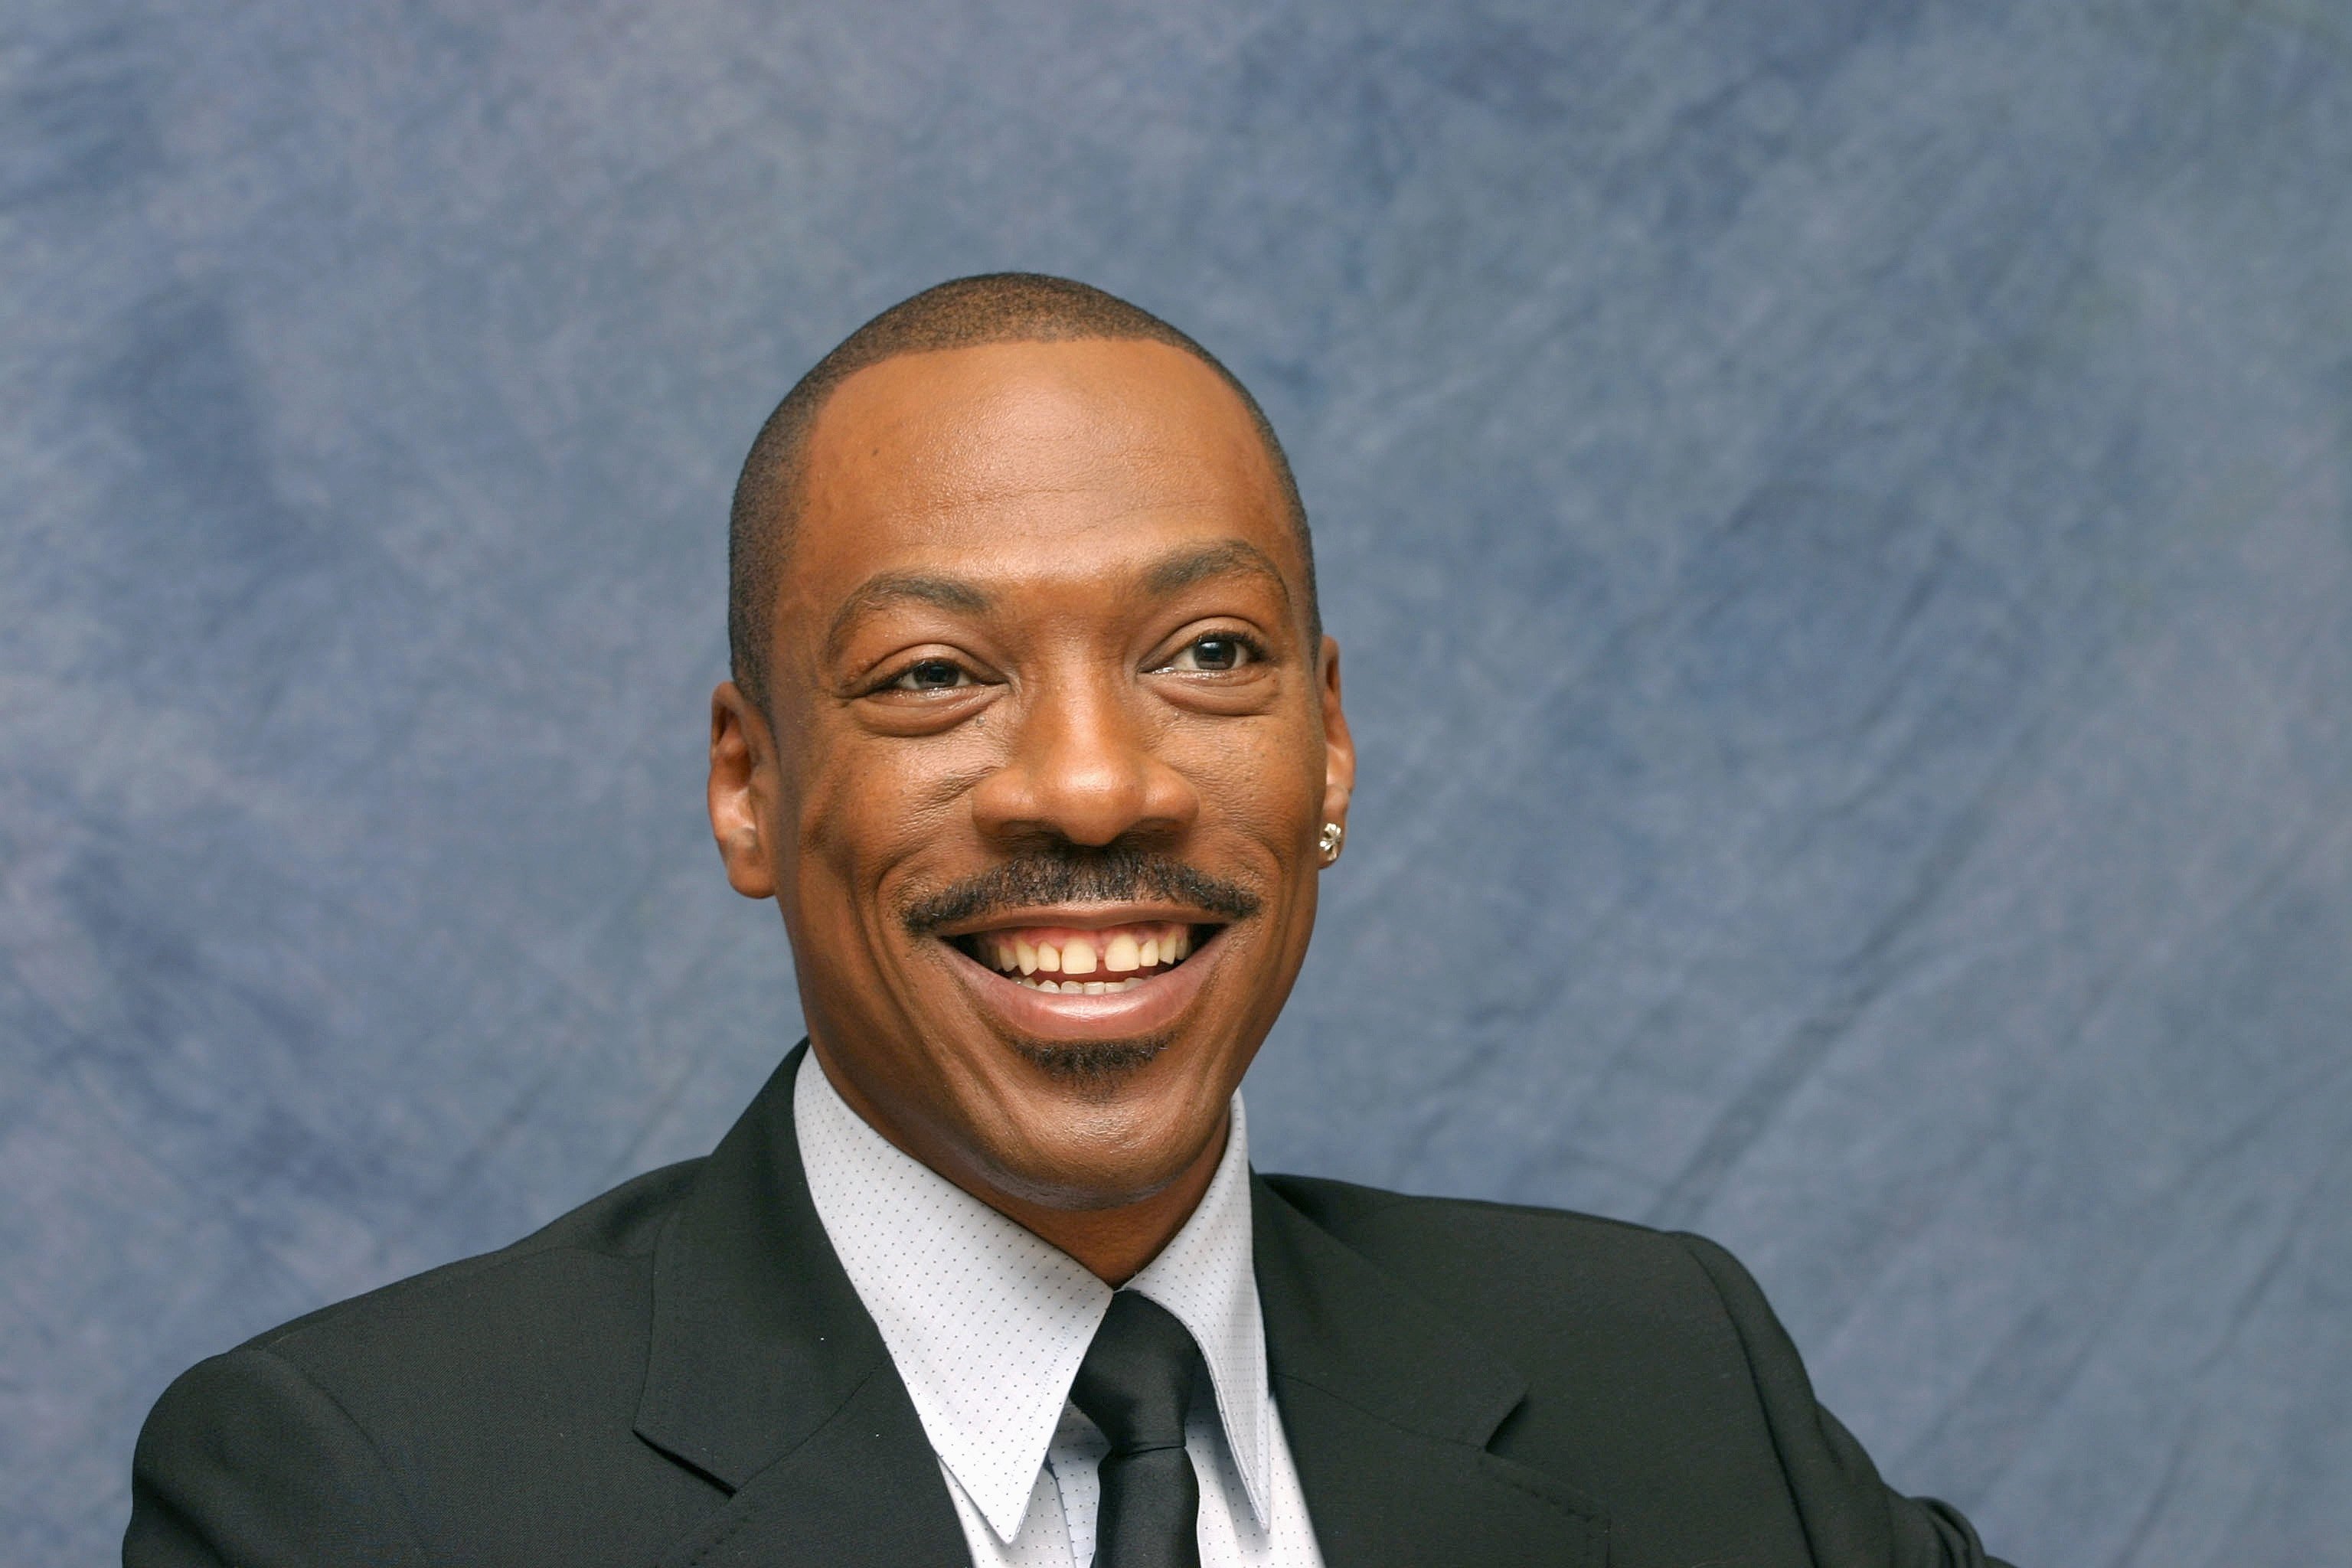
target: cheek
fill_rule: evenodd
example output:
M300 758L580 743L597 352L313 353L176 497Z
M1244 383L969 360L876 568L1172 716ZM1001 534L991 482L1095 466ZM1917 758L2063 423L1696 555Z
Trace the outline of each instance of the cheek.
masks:
M1252 732L1238 737L1228 728L1202 737L1181 763L1200 792L1205 812L1245 831L1250 837L1287 847L1308 817L1319 819L1323 790L1323 758L1319 742L1301 743L1294 725L1252 727Z
M974 742L986 737L929 737L920 741L859 734L835 735L812 749L794 803L794 836L804 873L815 873L862 903L870 903L892 874L953 843L958 822L969 822L966 796L993 762Z

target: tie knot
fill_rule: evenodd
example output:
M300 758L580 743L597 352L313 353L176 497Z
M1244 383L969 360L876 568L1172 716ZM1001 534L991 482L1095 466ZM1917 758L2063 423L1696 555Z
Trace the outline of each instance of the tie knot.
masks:
M1168 1310L1133 1290L1118 1291L1086 1355L1071 1392L1072 1402L1102 1430L1114 1456L1162 1448L1181 1449L1198 1352L1191 1334Z

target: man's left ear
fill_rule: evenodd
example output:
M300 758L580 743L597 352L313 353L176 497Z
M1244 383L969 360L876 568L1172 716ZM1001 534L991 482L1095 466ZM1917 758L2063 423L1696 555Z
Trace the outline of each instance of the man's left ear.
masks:
M1337 826L1344 835L1355 777L1356 761L1355 750L1342 705L1339 649L1336 640L1327 635L1322 640L1319 661L1319 678L1326 759L1326 774L1322 822Z

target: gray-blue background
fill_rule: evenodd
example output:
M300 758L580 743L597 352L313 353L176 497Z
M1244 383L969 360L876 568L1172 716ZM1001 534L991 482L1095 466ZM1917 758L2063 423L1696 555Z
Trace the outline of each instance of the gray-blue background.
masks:
M1258 389L1290 444L1313 511L1365 770L1354 835L1299 994L1251 1082L1261 1164L1580 1207L1709 1231L1755 1267L1838 1408L1898 1484L1959 1501L2000 1550L2035 1564L2352 1562L2352 41L2336 0L1493 4L634 5L8 0L0 40L0 1506L9 1562L100 1561L113 1551L135 1425L180 1367L308 1307L517 1235L631 1173L705 1149L797 1031L777 922L725 890L699 811L706 691L721 668L722 509L740 448L790 379L865 315L942 276L1009 266L1069 272L1129 295L1202 337Z

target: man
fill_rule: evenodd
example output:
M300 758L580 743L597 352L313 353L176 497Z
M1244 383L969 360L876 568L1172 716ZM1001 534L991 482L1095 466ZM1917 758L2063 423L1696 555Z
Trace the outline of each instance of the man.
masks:
M713 694L709 810L730 882L782 909L810 1033L711 1157L638 1178L515 1246L326 1310L193 1369L159 1402L138 1447L127 1564L507 1563L1446 1564L1926 1564L1982 1562L1974 1535L1948 1509L1895 1496L1811 1394L1796 1353L1740 1267L1707 1242L1551 1211L1430 1200L1250 1172L1239 1084L1299 970L1323 873L1342 852L1354 767L1334 642L1321 635L1305 513L1275 436L1241 385L1192 340L1121 300L1061 279L1003 274L942 284L860 328L793 389L752 447L732 512L731 680Z

